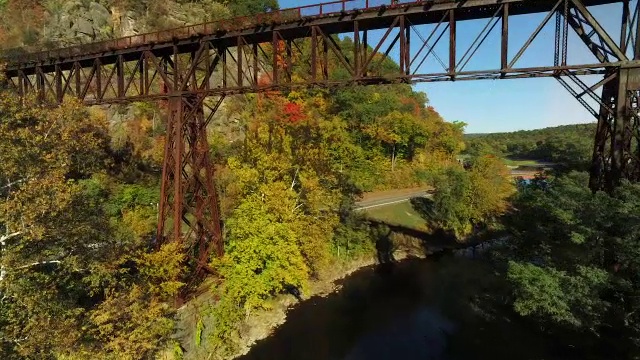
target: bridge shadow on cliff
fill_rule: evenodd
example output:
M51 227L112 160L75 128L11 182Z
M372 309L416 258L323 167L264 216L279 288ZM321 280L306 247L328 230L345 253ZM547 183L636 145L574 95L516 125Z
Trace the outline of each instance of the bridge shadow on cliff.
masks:
M372 232L372 236L375 241L376 246L378 263L382 269L386 269L387 265L395 262L394 253L399 247L404 248L414 248L418 244L424 256L437 257L448 254L454 250L468 245L461 244L452 233L446 231L441 229L436 229L432 231L427 231L387 222L378 220L369 219L367 220ZM433 203L431 199L419 197L410 200L413 208L427 223L433 218Z

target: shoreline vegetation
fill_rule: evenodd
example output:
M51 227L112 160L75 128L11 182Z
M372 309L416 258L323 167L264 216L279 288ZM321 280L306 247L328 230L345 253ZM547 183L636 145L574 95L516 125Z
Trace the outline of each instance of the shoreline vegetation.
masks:
M268 337L281 325L286 322L287 312L298 305L299 301L292 294L280 294L270 300L269 309L257 311L245 318L240 326L244 331L243 336L236 345L237 351L229 356L224 359L235 359L247 354L256 343ZM308 292L302 301L310 301L315 297L325 297L341 289L336 283L359 270L376 264L376 254L369 256L351 260L346 263L338 264L332 273L326 279L310 281ZM205 346L201 347L196 346L197 320L195 326L188 318L194 313L203 313L196 310L204 306L210 306L211 299L206 296L191 301L178 310L178 329L184 323L185 335L180 338L180 344L183 348L183 359L197 359L206 358L210 355ZM167 350L157 358L164 360L175 360L173 348ZM406 258L408 254L400 252L397 259L401 260ZM209 326L214 323L215 319L209 319ZM202 338L208 335L207 331L203 331ZM208 319L198 319L206 324ZM205 282L202 286L208 286ZM209 328L205 325L204 329Z
M503 234L499 232L486 231L471 235L462 242L441 231L432 232L426 228L419 229L393 223L393 218L371 219L371 213L366 213L371 229L380 229L389 243L388 254L381 254L380 245L369 254L363 254L358 257L336 261L330 273L325 273L323 278L312 280L301 302L312 301L318 298L326 297L342 290L340 282L356 272L374 266L381 269L411 259L422 259L437 258L448 255L475 258L489 248L484 246L496 241ZM180 356L176 356L174 348L168 348L157 357L162 360L194 360L212 357L211 351L202 339L206 339L215 323L215 319L211 316L197 315L207 313L206 309L213 307L215 302L207 288L213 284L206 282L201 285L201 295L183 305L177 312L178 341L181 348ZM287 314L302 303L291 294L283 293L271 298L266 308L248 314L239 325L241 335L235 338L234 353L224 357L225 360L240 358L248 353L254 345L275 333L287 320ZM416 188L396 191L386 191L379 195L371 195L364 198L370 199L392 194L413 192ZM381 207L397 209L399 204L392 204ZM382 259L388 259L389 263L382 263Z
M256 343L269 337L283 324L287 321L287 313L300 304L292 294L282 294L271 299L269 309L253 313L244 319L241 326L246 332L237 345L237 351L224 359L235 359L247 354ZM196 334L198 327L198 321L211 325L215 319L199 319L193 327L193 315L200 312L196 309L210 306L212 301L208 295L202 296L192 300L178 309L178 328L195 330L180 332L184 334L179 338L184 360L207 358L208 354L205 346L196 346ZM327 278L320 280L315 280L310 283L309 290L302 301L310 301L318 297L325 297L342 290L342 286L336 284L358 271L368 267L380 265L376 253L358 259L354 259L338 264ZM430 254L425 254L419 244L420 240L414 239L409 242L414 242L413 246L402 246L394 251L394 262L401 262L406 259L415 258L425 259L447 251L443 249ZM175 360L174 349L170 347L157 357L162 360ZM206 330L200 335L204 338L208 335ZM207 282L202 286L209 286ZM204 329L209 328L204 324Z

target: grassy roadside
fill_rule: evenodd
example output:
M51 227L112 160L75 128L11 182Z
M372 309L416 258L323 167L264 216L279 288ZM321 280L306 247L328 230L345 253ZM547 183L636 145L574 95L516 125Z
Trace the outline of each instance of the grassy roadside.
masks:
M426 222L421 216L413 207L409 201L370 208L365 210L366 217L370 219L392 225L402 226L403 227L420 231L426 231L428 230Z
M515 167L524 166L539 166L545 164L537 160L523 160L504 158L503 160L506 165L509 166Z

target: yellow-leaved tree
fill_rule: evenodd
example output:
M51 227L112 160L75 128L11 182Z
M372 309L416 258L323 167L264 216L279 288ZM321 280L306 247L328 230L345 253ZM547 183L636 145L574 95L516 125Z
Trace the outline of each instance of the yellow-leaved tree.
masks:
M339 185L340 177L338 162L333 157L340 153L346 156L350 154L336 151L336 144L330 141L336 134L329 124L335 121L321 112L322 98L312 97L302 100L295 92L288 97L280 96L256 97L247 101L240 116L245 126L245 136L242 150L229 158L221 179L226 227L225 257L213 263L224 279L220 287L213 290L221 297L214 308L215 328L212 332L217 355L232 352L234 341L238 339L240 321L256 310L268 308L270 299L275 295L296 289L305 295L309 279L323 277L331 264L331 249L334 230L339 222L339 209L342 196Z
M80 325L84 311L78 300L77 284L99 250L92 246L103 238L104 223L95 213L84 208L85 199L79 180L104 167L106 143L106 123L102 117L89 115L79 103L69 101L56 108L48 108L38 105L30 99L20 99L8 92L0 95L0 235L2 273L0 283L5 324L2 328L5 347L23 356L45 356L53 350L73 347L82 337Z
M472 233L475 226L488 225L492 223L508 209L509 199L515 192L514 182L509 178L508 170L500 159L489 156L483 156L473 160L469 169L465 170L461 167L451 167L435 178L436 191L432 201L425 201L428 206L427 218L436 226L452 232L460 239Z
M174 298L182 284L177 280L182 269L183 253L177 244L167 244L155 250L148 235L153 229L148 222L156 216L143 206L150 207L148 197L158 198L153 191L138 189L117 192L121 185L109 175L109 140L107 123L99 112L90 111L77 101L69 100L57 107L45 107L28 98L21 99L10 93L1 93L0 102L0 359L39 358L46 359L68 356L74 359L137 359L150 356L167 341L173 330Z

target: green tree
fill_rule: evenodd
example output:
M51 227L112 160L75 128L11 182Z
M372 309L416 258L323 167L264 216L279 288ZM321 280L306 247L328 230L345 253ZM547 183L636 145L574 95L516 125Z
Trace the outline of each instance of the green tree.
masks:
M108 176L108 144L107 125L100 113L92 114L78 102L67 101L57 108L45 108L28 99L21 99L4 92L0 98L0 271L2 358L54 358L68 355L77 358L131 359L150 356L167 341L172 332L173 299L182 285L176 280L182 269L182 253L176 244L164 245L158 252L150 251L149 218L155 220L156 214L142 209L154 208L142 189L118 192L117 180Z
M638 185L624 184L611 196L601 193L592 194L587 186L588 174L572 173L544 186L532 185L520 192L514 203L515 210L506 223L513 236L506 249L500 252L502 258L510 259L506 276L512 288L514 309L519 313L545 325L547 329L567 342L571 341L586 349L604 350L613 358L632 358L639 354L640 344L639 307L640 284L636 275L640 269L640 251L637 243L640 238L640 189Z
M474 226L492 224L507 210L509 198L515 191L514 186L509 178L507 169L499 159L489 156L484 156L475 159L472 163L470 169L466 171L460 167L452 167L446 170L443 174L436 177L435 184L436 191L434 195L430 216L435 225L450 231L460 238L470 234Z
M11 344L13 350L23 356L45 356L51 348L63 349L71 346L82 337L78 326L83 312L79 302L82 295L77 281L89 264L101 252L90 246L102 236L95 213L83 209L84 198L82 188L77 181L102 167L105 159L106 125L102 119L91 116L77 103L67 102L60 107L52 110L39 106L27 99L24 103L12 94L3 93L0 99L0 224L0 243L2 247L0 291L4 298L2 306L6 314L3 339Z
M238 326L241 319L255 310L268 308L268 299L281 292L288 286L294 286L304 290L309 277L309 270L300 247L300 235L297 224L300 214L297 208L295 193L281 182L261 186L257 193L247 198L240 204L227 221L228 233L225 256L214 263L225 280L220 289L220 302L214 306L215 328L213 335L214 346L220 351L227 352L233 349L233 341L237 339Z
M138 251L130 256L119 256L115 262L95 266L93 274L85 280L101 282L95 290L103 292L104 299L89 311L84 336L89 336L92 341L88 346L90 357L98 357L108 359L134 359L149 358L166 344L175 331L173 317L175 313L173 301L184 284L177 280L183 272L184 252L179 243L167 243L155 252ZM107 267L120 264L116 273Z
M466 136L467 148L466 153L473 156L487 155L487 154L518 159L528 159L553 162L564 167L564 170L575 170L582 171L587 169L592 155L592 142L595 132L595 124L577 124L542 129L507 133L485 134L470 134Z

